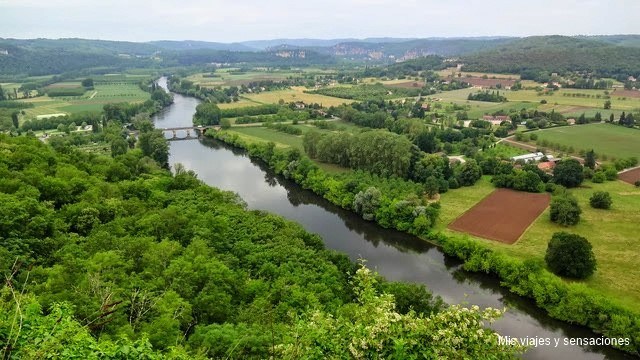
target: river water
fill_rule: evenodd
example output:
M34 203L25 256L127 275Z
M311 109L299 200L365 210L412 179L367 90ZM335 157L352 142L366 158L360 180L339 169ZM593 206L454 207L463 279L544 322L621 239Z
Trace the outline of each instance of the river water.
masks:
M238 193L251 209L266 210L297 222L309 231L320 235L328 248L348 254L351 259L365 258L368 266L390 280L424 284L434 293L450 304L468 303L483 307L508 308L507 313L491 327L504 336L550 339L551 345L531 348L523 357L527 359L630 359L635 358L609 347L585 347L564 345L564 341L572 338L599 337L587 328L571 325L552 319L534 305L532 301L510 294L507 290L500 288L497 279L491 276L463 271L458 260L444 255L438 248L410 235L393 230L384 229L328 202L324 199L275 174L263 164L250 158L242 151L210 139L174 141L170 143L170 164L182 163L187 169L195 171L200 179L211 186ZM191 125L192 116L199 100L174 93L174 104L155 116L154 121L158 129ZM166 78L161 78L158 83L166 90ZM176 137L183 137L187 134L178 131Z

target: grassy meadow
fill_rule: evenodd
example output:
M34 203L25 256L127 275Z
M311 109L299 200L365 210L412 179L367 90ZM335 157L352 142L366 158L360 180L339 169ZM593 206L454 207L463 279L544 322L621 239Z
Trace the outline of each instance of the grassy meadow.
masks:
M592 243L598 263L598 269L594 276L585 281L586 285L606 294L628 306L633 306L640 301L640 269L637 265L637 260L640 255L640 241L637 235L637 225L640 221L640 189L621 181L612 181L601 184L586 182L583 187L571 190L578 200L583 213L579 224L572 227L563 227L549 221L549 208L533 223L516 243L509 245L494 241L468 236L497 250L521 259L536 259L543 262L548 242L555 232L564 231L578 234L585 237ZM456 233L445 227L495 190L488 176L484 176L475 186L453 190L441 195L440 200L442 207L438 229L446 233ZM592 209L589 204L589 197L596 191L609 191L613 200L612 210Z
M35 107L25 109L25 114L22 119L27 119L42 115L79 112L88 111L100 111L105 104L110 103L131 102L133 103L146 101L150 98L149 94L143 91L134 83L96 83L94 90L86 91L83 96L59 97L54 97L44 96L22 100L20 101L33 103Z
M556 143L572 147L576 150L588 150L592 149L598 154L603 154L609 157L621 158L634 156L640 158L640 131L612 124L590 124L578 126L568 126L556 128L543 129L535 132L538 136L539 140L546 140L552 143Z

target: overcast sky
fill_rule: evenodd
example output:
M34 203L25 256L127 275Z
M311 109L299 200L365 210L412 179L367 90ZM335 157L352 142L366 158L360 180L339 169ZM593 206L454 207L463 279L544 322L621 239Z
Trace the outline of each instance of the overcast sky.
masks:
M177 40L187 39L226 42L261 39L292 38L437 37L504 35L518 36L556 34L640 34L640 0L474 0L220 0L0 0L0 37L30 38L43 37L49 38L74 37L97 39L143 41L164 39Z

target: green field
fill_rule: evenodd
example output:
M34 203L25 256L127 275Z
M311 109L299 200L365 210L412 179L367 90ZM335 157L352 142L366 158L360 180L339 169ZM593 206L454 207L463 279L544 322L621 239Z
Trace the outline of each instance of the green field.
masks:
M67 97L57 97L53 98L45 96L22 100L34 104L34 108L25 109L26 114L22 119L28 119L40 115L44 115L62 113L70 113L88 111L100 111L106 103L132 102L133 103L145 101L150 98L149 94L141 90L137 84L133 83L97 83L94 90L87 91L83 96Z
M214 74L208 73L198 73L187 77L187 80L193 81L196 84L204 87L229 86L238 86L252 82L266 80L280 81L289 78L301 77L305 74L328 74L335 71L311 68L300 70L259 69L254 69L240 72L238 68L227 68L216 70Z
M640 221L640 189L620 181L613 181L601 184L585 183L586 186L572 191L576 196L583 211L580 224L573 227L562 227L550 222L548 209L539 217L515 244L511 245L469 236L495 249L521 259L537 259L543 262L547 245L553 233L560 231L568 231L585 237L592 243L598 263L598 269L594 276L584 282L589 286L629 306L636 306L640 299L640 269L637 265L637 260L640 256L640 240L637 235L637 225ZM441 195L440 199L442 208L438 229L448 233L455 233L445 227L492 192L494 188L490 181L490 177L485 176L474 186L453 190ZM609 191L613 199L612 210L601 210L590 208L589 197L596 191Z
M266 142L270 141L275 142L277 146L282 147L291 146L303 150L302 141L302 137L281 132L263 127L235 127L231 130L242 135L250 140L257 141Z
M603 154L610 158L613 157L617 158L632 157L640 157L640 131L610 124L588 124L590 125L570 126L540 130L535 132L540 140L544 139L550 142L573 147L576 151L581 149L586 150L592 149L598 154Z
M507 103L497 103L474 101L467 101L468 94L479 91L479 89L469 88L440 93L430 96L445 102L450 102L462 105L470 105L471 109L467 112L470 118L477 118L488 113L493 113L499 110L509 111L513 109L518 110L524 108L537 108L545 112L556 111L568 117L576 117L583 113L587 116L592 117L599 111L603 117L608 117L612 112L617 119L623 111L629 112L640 109L640 98L626 97L624 101L622 97L616 96L614 92L610 94L612 106L611 110L605 110L603 107L606 100L604 90L561 89L550 95L540 95L534 90L522 90L516 91L498 90L509 99ZM591 97L584 97L572 96L576 94L587 94ZM546 100L547 104L540 104L542 100Z

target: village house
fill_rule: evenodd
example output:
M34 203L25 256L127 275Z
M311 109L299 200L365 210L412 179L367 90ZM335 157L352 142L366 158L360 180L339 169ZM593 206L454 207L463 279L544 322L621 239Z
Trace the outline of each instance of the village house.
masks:
M497 116L485 115L481 120L487 121L491 123L493 125L499 126L502 122L506 121L510 122L511 120L510 116Z
M572 118L568 119L567 120L567 124L570 125L575 125L576 123L576 119Z

